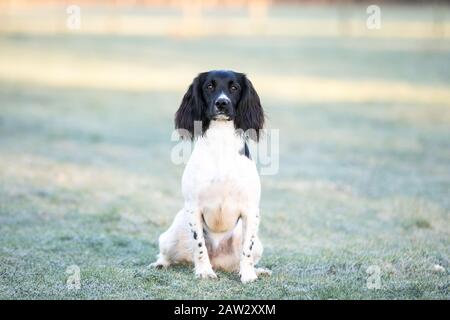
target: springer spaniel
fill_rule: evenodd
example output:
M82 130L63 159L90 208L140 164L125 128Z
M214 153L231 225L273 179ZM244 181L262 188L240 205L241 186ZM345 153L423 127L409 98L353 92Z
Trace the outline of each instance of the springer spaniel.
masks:
M159 237L159 253L157 261L150 266L161 268L173 264L186 262L194 264L196 276L200 278L218 278L213 269L221 269L227 271L239 271L241 282L246 283L256 280L258 275L271 274L270 270L254 267L262 256L263 248L258 236L260 189L260 180L255 163L251 159L246 141L248 137L258 142L264 122L264 113L258 96L252 84L244 74L230 71L210 71L198 75L188 89L175 116L175 126L182 136L190 138L196 142L182 177L182 191L184 198L184 208L178 212L170 228Z

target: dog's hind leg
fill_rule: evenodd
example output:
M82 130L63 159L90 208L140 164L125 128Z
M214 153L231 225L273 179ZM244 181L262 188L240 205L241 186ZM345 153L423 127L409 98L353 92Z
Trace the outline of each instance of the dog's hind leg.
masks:
M171 246L173 245L173 241L170 239L173 235L173 233L170 228L167 231L160 235L159 240L159 248L160 252L157 256L157 261L151 264L150 263L150 267L157 268L167 268L171 263L171 256L170 258Z
M167 268L171 264L167 257L160 253L159 253L157 257L158 257L156 262L150 264L150 267L155 268L161 269L162 268Z
M188 250L185 249L186 245L183 240L188 237L188 232L185 227L186 223L183 219L184 219L184 214L182 209L176 216L172 224L167 231L160 235L159 240L159 252L158 257L156 262L150 264L150 267L159 268L165 268L173 264L180 262L186 261L190 259L191 255Z
M268 276L272 275L272 271L266 268L258 267L257 268L256 266L255 271L258 276Z

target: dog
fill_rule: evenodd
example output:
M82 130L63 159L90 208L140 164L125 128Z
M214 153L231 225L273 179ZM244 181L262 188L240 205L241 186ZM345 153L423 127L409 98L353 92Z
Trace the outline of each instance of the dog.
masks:
M195 144L182 176L182 191L184 199L184 207L177 213L171 226L159 238L159 253L152 267L161 268L180 263L194 263L196 278L218 278L214 270L220 269L231 272L239 272L242 283L252 282L260 275L271 275L271 270L255 267L263 254L263 247L258 236L260 217L259 205L261 188L259 175L255 163L251 158L247 142L252 139L258 142L265 118L259 97L252 84L245 74L232 71L217 70L201 73L195 78L185 94L175 116L175 127L183 137L195 140Z

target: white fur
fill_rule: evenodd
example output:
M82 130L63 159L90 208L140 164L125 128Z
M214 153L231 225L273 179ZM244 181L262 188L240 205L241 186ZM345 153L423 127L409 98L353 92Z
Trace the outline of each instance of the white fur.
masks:
M254 267L262 255L263 249L258 237L260 189L260 179L254 162L240 152L244 147L244 139L235 132L233 121L212 121L204 136L198 139L184 172L182 179L182 191L184 198L184 208L179 211L169 229L160 236L159 241L160 252L157 261L151 266L166 267L173 263L194 262L196 276L202 278L217 278L213 268L240 272L242 282L246 283L255 280L258 274L269 273L271 271Z
M220 95L217 99L224 99L228 101L229 102L231 101L229 97L222 91Z

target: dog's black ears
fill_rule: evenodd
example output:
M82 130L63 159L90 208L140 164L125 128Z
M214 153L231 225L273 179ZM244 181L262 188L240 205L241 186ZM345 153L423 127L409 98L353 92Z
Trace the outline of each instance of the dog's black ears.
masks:
M256 141L259 141L260 135L260 131L263 127L265 118L263 109L261 105L259 97L251 82L247 78L243 73L241 83L243 89L241 98L237 107L236 112L235 125L236 129L240 129L244 131L247 135L247 136Z
M201 135L205 128L209 124L205 123L208 121L204 115L205 113L204 101L201 90L206 73L200 73L193 81L189 87L183 98L179 108L175 115L175 128L178 129L179 133L182 138L194 139L195 135ZM195 121L201 121L200 127L194 130Z

